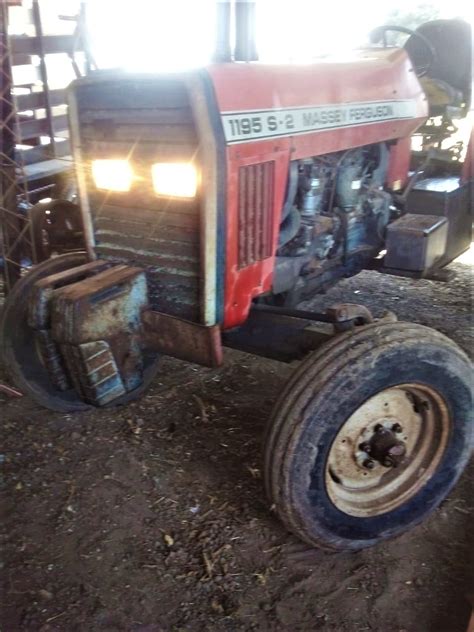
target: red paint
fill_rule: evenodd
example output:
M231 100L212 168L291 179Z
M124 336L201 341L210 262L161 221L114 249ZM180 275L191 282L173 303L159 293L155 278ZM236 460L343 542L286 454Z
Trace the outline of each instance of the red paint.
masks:
M289 163L289 139L278 139L279 142L268 141L235 145L228 148L227 157L228 178L227 185L227 238L225 284L225 317L224 326L228 328L241 323L246 319L253 298L271 289L274 261L274 254L276 250L281 211L284 199ZM238 177L239 167L273 160L275 164L274 195L273 206L274 210L272 231L273 237L272 256L247 267L238 269ZM261 153L256 153L257 145Z
M328 61L300 66L292 65L271 65L238 63L210 66L208 72L214 85L218 106L221 112L342 104L351 102L404 100L409 99L416 102L416 118L404 120L374 123L272 139L256 140L227 147L227 211L225 309L224 328L230 328L245 321L253 298L271 289L278 230L287 181L289 161L328 153L392 139L406 139L427 117L426 98L405 52L398 49L356 51L352 60ZM241 166L270 160L275 161L274 209L273 218L273 253L271 257L242 269L238 269L238 234L237 225L238 171ZM403 168L395 160L393 171L403 176ZM400 148L399 162L404 154Z

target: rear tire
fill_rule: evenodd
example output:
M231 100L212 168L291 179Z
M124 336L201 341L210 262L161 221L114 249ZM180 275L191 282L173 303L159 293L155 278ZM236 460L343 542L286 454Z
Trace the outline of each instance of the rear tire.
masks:
M469 457L473 439L471 379L471 363L465 354L450 340L436 331L420 325L394 322L372 324L336 337L301 363L277 402L268 427L265 445L265 483L271 503L285 524L291 531L311 545L333 551L359 550L400 534L422 521L442 502L458 479ZM376 427L394 438L396 424L406 427L396 439L406 447L406 455L397 468L387 467L383 456L368 470L365 465L370 458L359 446L370 451Z
M77 252L62 255L49 259L32 268L22 279L15 284L5 303L0 326L0 358L13 383L23 394L28 395L45 408L61 412L73 412L86 410L94 407L82 401L74 389L62 392L54 387L37 351L33 331L28 323L28 305L32 290L36 282L43 278L81 265L87 262L87 253ZM149 353L146 358L142 384L136 389L111 402L110 406L122 405L136 399L141 396L157 373L159 366L159 357L154 353Z

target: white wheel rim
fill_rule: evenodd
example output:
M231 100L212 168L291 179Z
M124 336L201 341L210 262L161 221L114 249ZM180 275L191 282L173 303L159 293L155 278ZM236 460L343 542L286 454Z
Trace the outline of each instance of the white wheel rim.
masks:
M358 517L372 517L391 511L405 503L417 493L434 474L445 451L451 428L451 421L447 406L441 396L433 389L425 385L413 384L402 384L384 390L370 398L351 415L343 425L332 443L326 463L325 480L327 492L334 505L346 514ZM398 450L406 453L396 467L386 467L382 463L387 462L387 457L380 457L380 435L375 430L389 437L388 441L398 442ZM370 455L376 448L379 460ZM369 455L362 447L369 450Z

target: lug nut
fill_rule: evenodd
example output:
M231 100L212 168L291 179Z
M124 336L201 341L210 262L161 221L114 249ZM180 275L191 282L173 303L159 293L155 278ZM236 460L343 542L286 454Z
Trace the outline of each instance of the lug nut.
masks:
M402 426L398 423L396 423L392 425L392 431L394 431L396 433L401 433L403 430Z
M368 469L373 469L375 466L375 462L371 459L367 459L363 462L363 466Z
M371 451L371 446L369 442L364 442L359 445L359 449L362 451L367 453L368 455Z

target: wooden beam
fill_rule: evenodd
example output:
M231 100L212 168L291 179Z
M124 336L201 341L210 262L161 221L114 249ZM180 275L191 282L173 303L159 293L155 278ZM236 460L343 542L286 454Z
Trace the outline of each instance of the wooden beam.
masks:
M33 138L37 136L49 136L49 122L47 118L24 120L19 123L20 131L19 137L23 140ZM68 128L68 119L67 115L57 115L52 118L52 122L56 133L67 130Z
M82 50L82 44L80 41L76 43L76 37L73 35L48 35L43 37L43 46L44 54L69 53ZM40 50L40 43L38 37L33 37L13 35L10 38L12 54L19 54L38 55Z
M50 159L51 157L51 147L49 143L45 145L40 145L25 149L17 149L15 153L17 162L26 166ZM70 143L68 139L61 141L56 140L56 156L59 157L69 156L71 153Z
M72 172L74 165L72 158L70 160L58 159L51 159L35 163L24 167L24 178L18 178L20 182L24 180L31 182L42 179L53 177L62 173L70 171Z
M27 110L32 110L40 108L45 108L45 95L43 91L39 92L33 92L29 94L20 95L16 95L15 98L17 106L17 110L20 112ZM51 90L50 94L51 103L52 107L66 104L66 89L58 89L56 90Z

